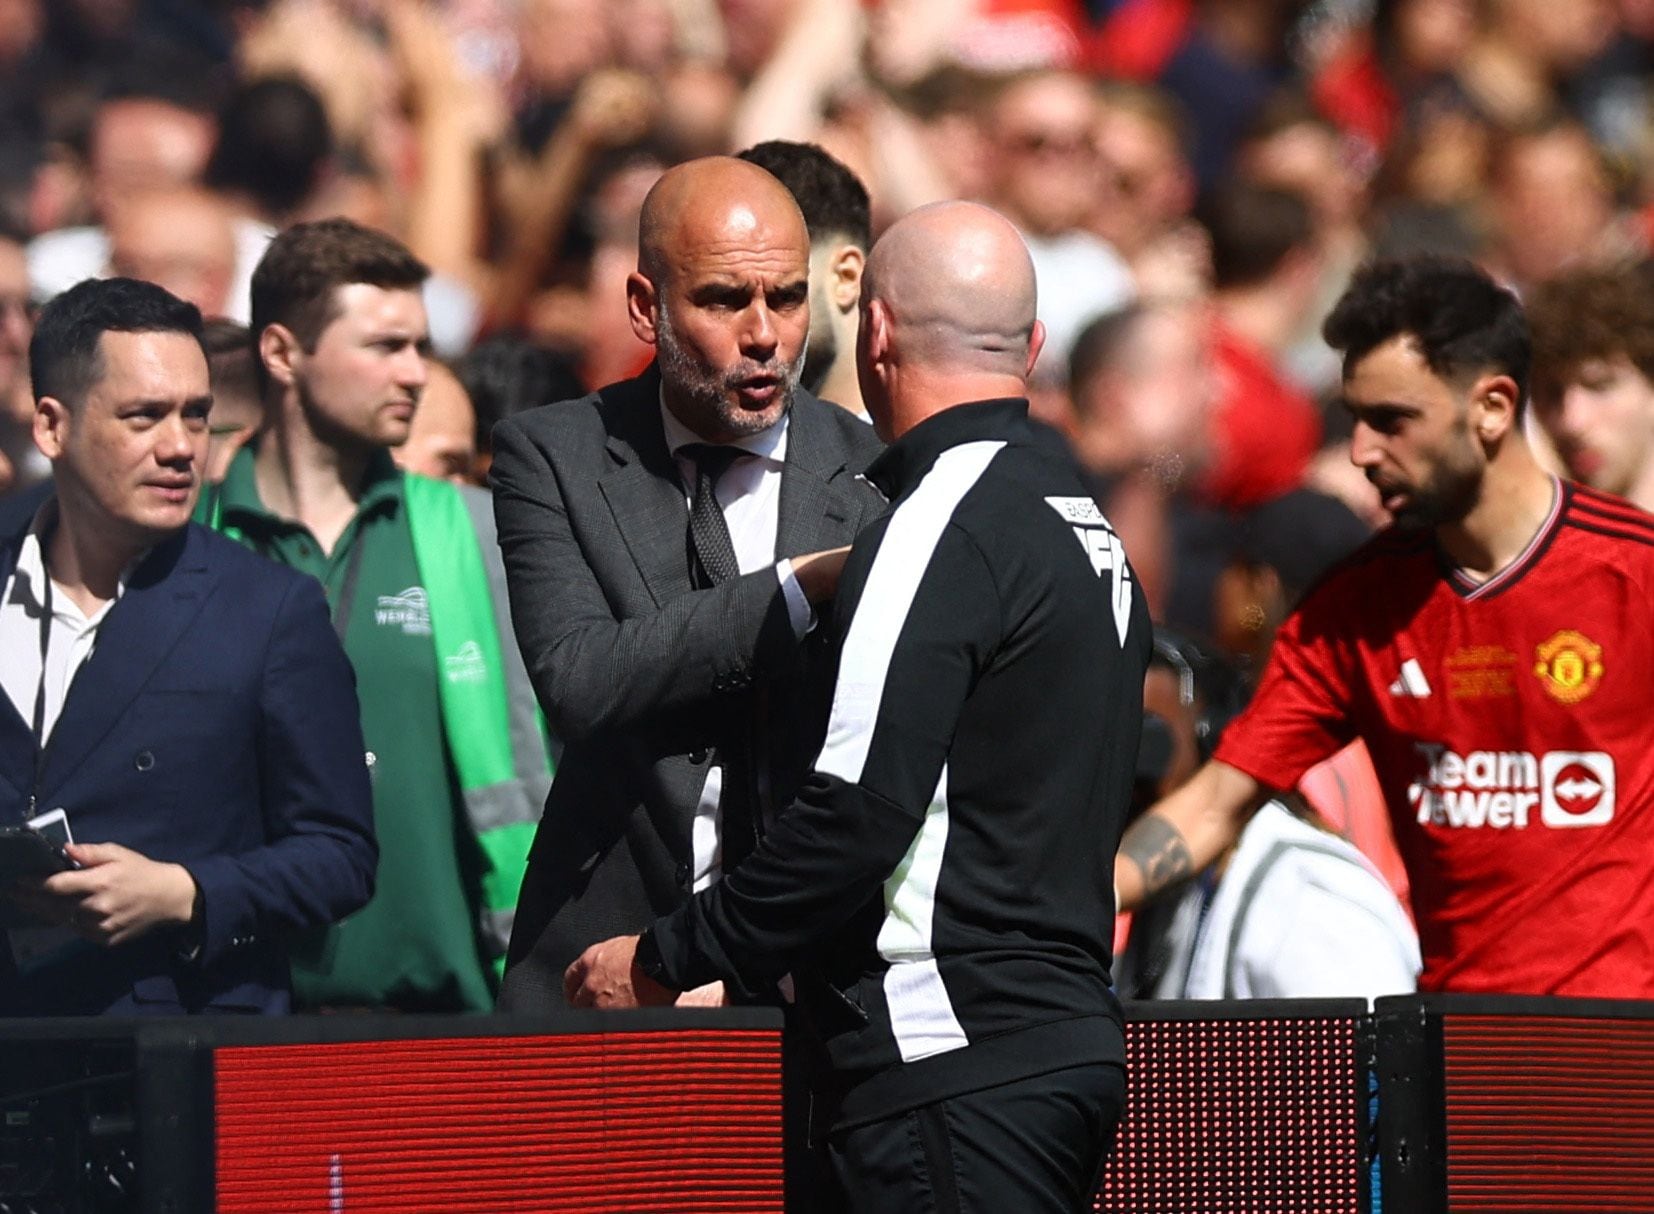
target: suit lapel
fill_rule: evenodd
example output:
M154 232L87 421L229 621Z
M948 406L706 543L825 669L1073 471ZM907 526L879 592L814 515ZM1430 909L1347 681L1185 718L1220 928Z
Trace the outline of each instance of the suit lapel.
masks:
M139 565L121 597L102 622L93 654L74 678L60 718L54 727L42 786L43 795L76 770L126 712L133 699L172 652L203 606L213 582L206 564L202 540L194 527L188 527L164 541Z
M606 450L612 466L599 479L599 486L621 535L657 607L681 595L690 587L687 542L688 518L684 490L666 444L659 418L659 373L653 367L642 376L599 394L607 438Z
M779 499L777 534L777 557L796 555L846 544L853 538L859 519L859 509L846 489L846 452L819 411L837 406L827 405L800 389L790 415L786 463Z

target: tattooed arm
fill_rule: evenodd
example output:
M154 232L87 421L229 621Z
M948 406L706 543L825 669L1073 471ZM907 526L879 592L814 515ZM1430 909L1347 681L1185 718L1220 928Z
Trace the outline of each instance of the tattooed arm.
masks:
M1115 865L1115 879L1121 910L1128 910L1203 870L1233 844L1252 815L1272 794L1250 776L1229 765L1213 760L1206 763L1186 784L1160 801L1129 828L1122 839Z

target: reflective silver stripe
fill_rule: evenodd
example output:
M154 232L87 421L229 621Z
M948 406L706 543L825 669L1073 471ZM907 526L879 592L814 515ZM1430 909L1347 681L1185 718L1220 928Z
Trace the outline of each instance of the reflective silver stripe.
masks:
M508 947L514 922L515 908L493 910L484 909L479 916L479 927L488 950L489 959L504 955Z
M510 616L507 579L498 544L491 497L484 491L468 485L460 490L481 552L501 651L514 770L532 804L532 812L522 820L535 820L540 814L552 779L545 756L544 734L539 721L537 699L517 646Z
M534 797L521 781L513 779L481 788L465 790L463 794L467 818L475 834L481 835L500 828L538 820L542 811L542 801Z

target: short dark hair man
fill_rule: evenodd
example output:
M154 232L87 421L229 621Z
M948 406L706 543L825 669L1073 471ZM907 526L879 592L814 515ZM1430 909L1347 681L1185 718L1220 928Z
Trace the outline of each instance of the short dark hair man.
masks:
M1051 455L1027 422L1026 381L1044 336L1034 314L1034 265L1011 223L976 203L943 203L913 211L883 235L870 256L857 359L876 430L893 443L867 473L892 499L891 512L857 537L840 586L837 678L825 745L805 786L746 863L645 933L597 944L568 970L567 989L576 1004L656 1002L715 977L749 986L792 968L799 996L826 1037L843 1096L829 1145L848 1208L866 1214L934 1208L933 1193L970 1193L970 1208L1069 1213L1086 1203L1124 1104L1123 1035L1109 980L1111 925L1107 870L1134 783L1150 632L1145 602L1114 536L1067 457Z
M406 441L428 377L424 265L395 239L344 219L291 226L272 241L252 279L251 310L266 408L265 430L237 453L203 516L267 557L313 575L327 589L335 624L356 671L363 732L372 755L375 813L382 845L378 894L366 908L304 948L295 958L295 989L302 1006L486 1012L492 1007L530 839L549 780L548 746L505 617L502 571L486 493L401 472L389 452Z
M804 216L810 240L810 323L802 382L811 393L865 417L854 359L862 275L872 240L869 196L865 186L849 168L815 144L773 140L760 143L739 154L739 158L764 168L788 187Z
M350 671L315 585L189 523L205 473L210 395L199 311L150 283L113 279L85 282L58 296L40 315L29 353L37 399L34 438L55 468L53 493L10 503L0 520L0 684L0 824L13 828L32 820L85 841L66 848L79 869L0 885L35 928L13 931L0 962L0 1015L284 1011L289 1004L286 935L323 926L359 908L372 892L375 861L367 774Z
M1127 907L1199 870L1229 843L1271 791L1292 788L1306 769L1359 736L1371 752L1409 877L1424 962L1421 989L1615 997L1654 997L1654 850L1648 843L1654 772L1644 673L1654 658L1649 602L1654 589L1654 520L1622 501L1558 481L1539 468L1520 429L1531 359L1527 323L1515 297L1467 262L1424 258L1371 265L1360 272L1325 324L1327 341L1343 353L1343 400L1355 420L1350 451L1396 522L1322 580L1281 628L1253 704L1226 732L1213 760L1127 832L1115 876Z

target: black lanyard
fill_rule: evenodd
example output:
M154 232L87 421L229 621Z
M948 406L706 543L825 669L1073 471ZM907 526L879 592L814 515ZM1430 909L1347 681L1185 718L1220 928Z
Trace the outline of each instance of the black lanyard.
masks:
M52 582L44 560L44 543L41 549L42 588L41 595L43 606L39 633L40 673L34 705L32 724L35 763L29 802L29 817L33 818L36 814L41 783L49 750L45 735L45 702L50 636L54 618L53 591Z

